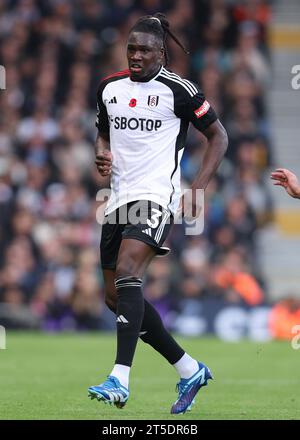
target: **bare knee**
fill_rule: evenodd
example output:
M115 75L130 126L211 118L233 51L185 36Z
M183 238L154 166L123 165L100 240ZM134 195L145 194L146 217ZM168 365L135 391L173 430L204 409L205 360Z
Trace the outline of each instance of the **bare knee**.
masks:
M134 239L129 238L122 241L119 251L117 264L116 271L116 278L125 277L131 277L142 278L148 265L155 254L155 251L147 244L141 241Z
M125 256L127 257L123 257L118 260L116 270L116 278L123 277L134 277L138 276L138 266L136 263L134 258L133 258L129 255Z

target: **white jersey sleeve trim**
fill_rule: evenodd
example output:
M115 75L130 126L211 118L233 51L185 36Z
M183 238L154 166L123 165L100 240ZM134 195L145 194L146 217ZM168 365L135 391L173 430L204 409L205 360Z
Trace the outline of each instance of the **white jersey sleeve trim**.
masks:
M165 78L173 81L177 83L182 85L188 92L192 97L198 93L198 91L197 89L192 83L185 79L183 79L177 75L173 73L166 71L168 70L163 69L160 75Z
M167 75L176 79L183 82L184 83L189 87L192 88L190 89L196 93L198 92L197 88L193 83L186 79L181 78L181 77L173 72L169 72L168 70L164 69L164 73Z

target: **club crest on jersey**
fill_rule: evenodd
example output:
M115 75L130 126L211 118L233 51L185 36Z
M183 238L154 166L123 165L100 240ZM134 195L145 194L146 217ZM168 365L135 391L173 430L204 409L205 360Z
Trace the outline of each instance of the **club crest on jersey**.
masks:
M159 97L160 96L150 95L148 97L148 106L151 108L153 108L157 106L158 105Z

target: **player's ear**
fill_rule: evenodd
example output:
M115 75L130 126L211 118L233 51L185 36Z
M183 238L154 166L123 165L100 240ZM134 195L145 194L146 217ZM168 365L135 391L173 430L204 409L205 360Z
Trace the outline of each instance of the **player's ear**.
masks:
M162 46L160 49L160 59L162 64L163 64L165 57L165 50Z

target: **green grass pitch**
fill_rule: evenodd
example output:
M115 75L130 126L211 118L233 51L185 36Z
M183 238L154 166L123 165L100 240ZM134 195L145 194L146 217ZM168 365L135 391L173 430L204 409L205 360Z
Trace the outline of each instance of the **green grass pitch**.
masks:
M187 352L206 363L211 369L216 379L198 393L195 405L190 413L178 416L169 414L171 405L176 398L175 387L177 375L174 369L150 347L140 341L138 345L134 365L131 372L131 396L125 408L121 410L87 398L87 387L102 382L110 371L114 362L115 350L115 336L94 333L62 334L18 333L7 331L6 350L0 350L0 419L44 419L147 420L268 419L300 419L300 350L293 350L289 342L279 342L257 343L246 341L235 343L225 343L214 338L178 339Z

